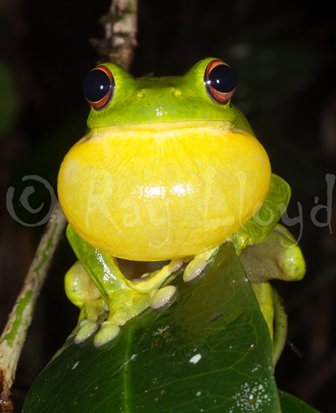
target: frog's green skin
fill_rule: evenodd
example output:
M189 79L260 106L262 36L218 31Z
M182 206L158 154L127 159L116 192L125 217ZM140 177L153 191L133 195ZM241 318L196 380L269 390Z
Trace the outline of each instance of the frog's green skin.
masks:
M167 284L182 271L185 283L193 280L213 258L220 244L229 241L233 243L251 281L272 337L273 333L274 303L278 303L268 282L269 279L299 280L304 275L305 266L301 251L289 233L280 225L272 232L281 215L278 205L286 206L289 200L289 187L282 179L271 174L267 154L255 138L252 129L240 111L231 104L230 99L234 91L218 103L206 90L204 73L212 63L221 65L217 59L209 58L197 63L185 76L177 77L135 79L118 66L110 64L104 65L112 72L115 82L114 96L101 107L91 110L88 123L91 132L72 148L62 164L59 176L59 196L62 207L69 222L67 236L79 260L68 272L65 279L65 289L70 300L81 309L75 341L80 343L96 332L93 343L98 346L112 340L127 321L149 307L159 308L170 303L175 295L175 287ZM134 261L171 261L160 269L132 279L126 278L120 269L116 257ZM261 223L257 220L271 208L274 213L271 222ZM101 325L100 318L107 312L107 318Z
M258 300L260 308L262 312L269 329L270 335L273 342L273 361L275 365L280 356L286 340L287 326L287 318L279 296L268 281L272 279L277 279L285 281L293 281L301 279L305 272L305 264L302 253L295 240L288 230L278 223L273 230L263 243L247 246L241 253L240 258ZM277 327L274 331L274 325Z

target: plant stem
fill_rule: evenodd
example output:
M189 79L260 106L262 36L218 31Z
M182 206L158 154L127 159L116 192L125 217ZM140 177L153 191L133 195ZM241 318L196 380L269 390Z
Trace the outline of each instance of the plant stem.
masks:
M93 45L102 56L104 61L118 64L129 71L134 55L134 50L137 45L136 35L137 33L137 0L113 0L108 13L101 18L101 22L104 27L105 33L105 38L97 40L97 39L92 40Z
M66 222L64 215L59 204L57 204L38 247L34 258L12 311L9 316L8 321L0 338L0 411L4 413L13 412L13 405L11 399L11 387L13 383L16 369L21 351L33 316L35 304L45 280L53 256L60 239L63 235Z
M0 413L6 413L13 412L13 404L11 398L11 390L20 354L32 319L37 298L44 283L53 255L66 226L66 220L58 203L38 247L35 256L13 309L0 339ZM105 29L105 39L93 41L95 47L107 61L116 63L127 69L131 66L134 54L134 49L136 45L137 21L137 0L114 0L111 4L108 14L101 19Z

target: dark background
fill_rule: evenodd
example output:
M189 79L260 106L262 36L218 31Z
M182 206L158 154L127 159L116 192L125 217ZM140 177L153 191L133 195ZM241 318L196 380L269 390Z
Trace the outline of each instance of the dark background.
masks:
M236 71L238 86L233 102L243 110L269 154L274 171L290 183L293 194L287 221L293 234L299 239L307 261L307 275L302 282L276 285L285 299L289 320L289 343L276 369L276 376L279 387L294 394L326 413L336 412L336 338L334 325L336 284L336 212L334 204L336 191L326 174L336 174L336 18L330 2L295 1L271 2L264 0L246 0L170 1L140 0L138 42L132 73L138 76L153 74L157 75L182 74L199 59L209 56L218 57L228 62ZM100 59L88 40L105 36L98 19L108 11L109 1L80 0L49 2L38 0L1 0L0 5L0 294L0 330L4 325L45 227L21 225L10 216L5 194L11 185L15 190L12 205L18 217L26 223L34 224L40 221L50 206L50 193L43 184L33 182L35 192L28 198L33 209L45 204L39 213L29 213L19 196L27 185L21 178L27 175L37 175L44 178L56 189L57 171L65 153L84 133L88 107L82 96L81 86L84 76ZM39 299L36 315L27 340L19 367L14 391L21 400L33 380L75 326L78 312L66 299L63 290L63 276L75 259L64 239L57 252L50 275ZM293 349L293 344L301 351L301 359Z

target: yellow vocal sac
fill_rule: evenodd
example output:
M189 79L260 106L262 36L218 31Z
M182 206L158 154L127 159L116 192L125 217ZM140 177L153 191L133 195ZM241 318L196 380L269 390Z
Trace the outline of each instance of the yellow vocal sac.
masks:
M234 127L227 121L188 121L169 124L159 123L147 125L123 125L95 128L69 151L61 166L58 181L59 199L67 219L76 232L91 245L116 257L138 261L155 261L192 256L222 243L258 210L266 197L271 179L271 170L267 153L257 139L249 133Z

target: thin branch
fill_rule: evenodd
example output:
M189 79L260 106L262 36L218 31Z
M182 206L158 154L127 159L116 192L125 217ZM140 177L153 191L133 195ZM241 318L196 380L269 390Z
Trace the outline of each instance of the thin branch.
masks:
M105 39L95 39L91 40L92 43L102 57L102 60L118 64L128 70L130 69L134 54L134 50L137 45L136 35L137 33L137 0L116 0L112 2L108 13L101 18L101 22L104 27L105 33Z
M31 323L37 298L45 281L49 267L56 248L64 232L66 221L59 204L57 204L38 247L36 253L16 302L0 339L0 411L4 413L13 412L13 407L11 399L11 388L14 381L16 369L23 345L25 341L28 329Z
M55 250L64 232L66 220L58 203L38 247L35 256L13 309L0 339L0 412L5 413L13 412L13 404L11 398L11 388L14 381L16 369L23 345L25 341L28 329L31 323L37 298L45 281ZM136 45L137 21L137 0L115 0L111 5L108 13L101 21L105 29L105 39L92 41L105 60L116 63L127 69L131 66Z

